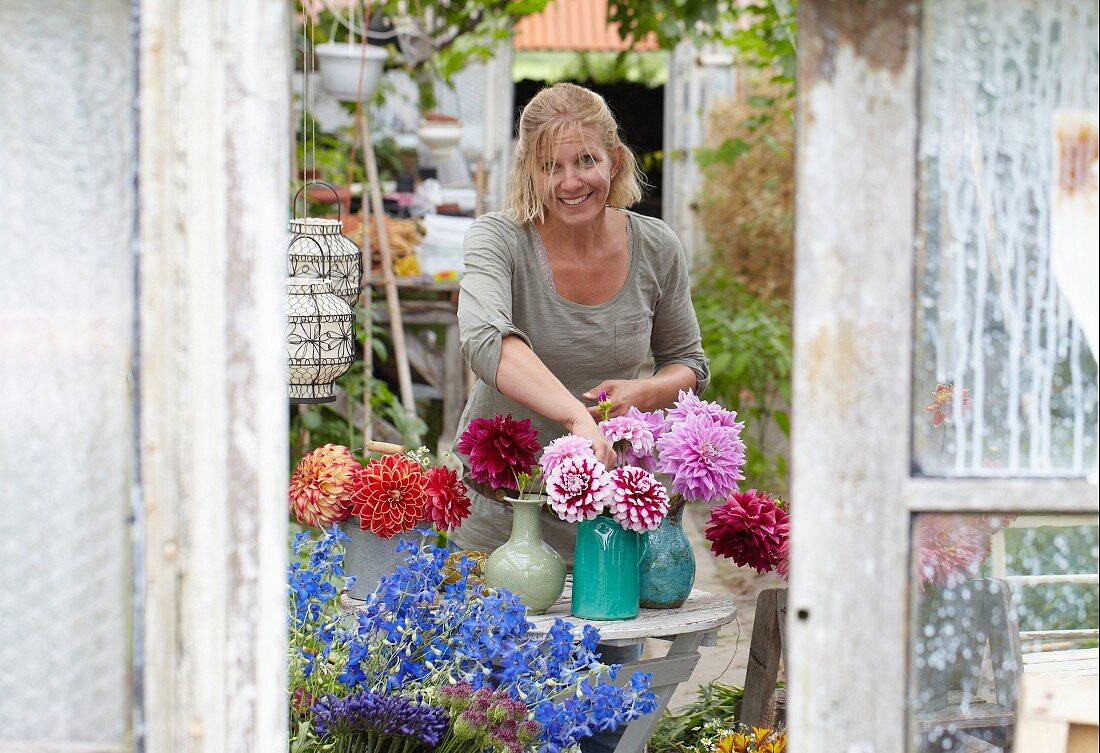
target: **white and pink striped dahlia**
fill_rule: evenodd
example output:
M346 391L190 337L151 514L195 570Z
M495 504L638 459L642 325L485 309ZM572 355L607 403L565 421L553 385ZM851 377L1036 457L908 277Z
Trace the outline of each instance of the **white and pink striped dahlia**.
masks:
M612 494L612 484L611 477L605 466L592 456L575 456L564 461L556 467L546 483L546 491L550 506L560 519L570 522L595 519L605 508Z
M668 493L652 474L641 468L633 466L622 466L611 472L613 490L609 506L613 518L625 528L639 533L656 529L667 513L669 505Z

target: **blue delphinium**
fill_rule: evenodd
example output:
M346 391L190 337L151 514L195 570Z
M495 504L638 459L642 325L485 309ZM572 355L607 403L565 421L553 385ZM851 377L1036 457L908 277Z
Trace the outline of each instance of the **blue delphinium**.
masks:
M455 576L445 572L446 552L405 542L399 545L406 562L391 575L382 578L377 589L355 614L339 614L326 583L339 582L343 570L333 533L326 533L313 547L309 567L291 571L292 604L322 645L316 659L324 658L344 696L369 691L379 696L435 698L442 688L462 683L475 690L506 693L523 706L540 731L537 741L526 741L525 749L539 753L562 753L585 737L619 726L655 709L655 697L648 688L649 676L637 672L625 688L611 684L618 666L603 664L596 649L600 633L589 624L578 628L558 619L544 636L536 633L519 598L507 590L491 590L468 581L474 564L463 557L457 564ZM336 614L326 622L322 614Z

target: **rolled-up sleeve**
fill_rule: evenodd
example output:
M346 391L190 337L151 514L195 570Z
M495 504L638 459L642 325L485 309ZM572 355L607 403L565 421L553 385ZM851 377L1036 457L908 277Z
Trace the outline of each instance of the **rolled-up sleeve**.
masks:
M690 279L685 253L679 240L672 231L667 230L667 249L671 257L655 309L651 340L655 372L670 364L678 363L686 365L695 373L697 381L695 393L700 395L711 381L709 363L703 351L698 321L691 300Z
M512 283L514 272L514 249L509 246L518 240L502 226L502 221L483 217L476 221L467 233L464 240L464 271L460 287L458 315L462 356L471 369L481 380L496 389L496 376L499 365L503 336L517 335L530 345L528 336L517 328L512 321Z

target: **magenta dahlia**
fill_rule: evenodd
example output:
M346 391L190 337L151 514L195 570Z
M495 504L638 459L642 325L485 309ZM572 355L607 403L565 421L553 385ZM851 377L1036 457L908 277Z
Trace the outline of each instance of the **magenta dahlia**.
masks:
M430 469L427 474L425 516L426 520L434 525L440 530L454 530L469 516L471 504L466 492L466 487L458 477L456 472L443 466L438 466Z
M546 491L550 506L561 519L570 522L593 519L604 510L613 491L611 477L604 465L593 457L577 456L562 462L554 471L546 483Z
M765 492L750 489L744 492L736 491L729 495L724 503L713 508L705 535L715 555L732 559L739 566L748 566L763 574L775 569L778 564L780 551L789 534L789 517L776 500Z
M538 431L532 428L530 419L514 420L511 415L503 416L498 414L492 418L475 418L461 435L456 447L459 453L467 455L471 478L478 482L487 484L495 489L513 489L517 487L517 475L531 473L535 465L536 456L540 449L537 439Z
M586 456L595 457L591 441L585 438L571 434L567 434L550 442L544 450L539 462L543 478L547 479L562 462L568 459L579 456Z
M699 399L692 390L679 392L678 400L673 408L668 410L666 417L669 426L674 427L689 416L705 415L712 418L724 426L735 429L739 432L744 428L744 424L736 420L736 412L728 410L718 403Z
M740 437L740 428L727 426L710 416L703 414L690 414L661 436L656 443L660 454L656 470L673 475L672 491L681 495L689 502L722 499L737 489L737 482L744 479L741 469L745 461L745 447Z
M669 498L666 490L649 472L641 468L632 466L622 466L610 472L613 489L609 505L613 518L625 528L639 533L656 529L668 512Z
M784 538L782 543L779 548L777 555L777 559L775 569L777 573L785 580L789 580L789 536Z

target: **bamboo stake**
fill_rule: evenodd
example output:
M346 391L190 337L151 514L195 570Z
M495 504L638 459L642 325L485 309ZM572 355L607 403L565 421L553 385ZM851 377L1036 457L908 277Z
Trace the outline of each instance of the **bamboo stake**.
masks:
M369 117L365 110L360 112L359 124L371 203L371 208L377 230L382 260L383 279L391 327L391 334L402 404L411 419L416 417L410 367L406 347L398 293L392 265L392 259L382 202L380 185L373 146L370 136ZM369 248L369 234L364 245Z

